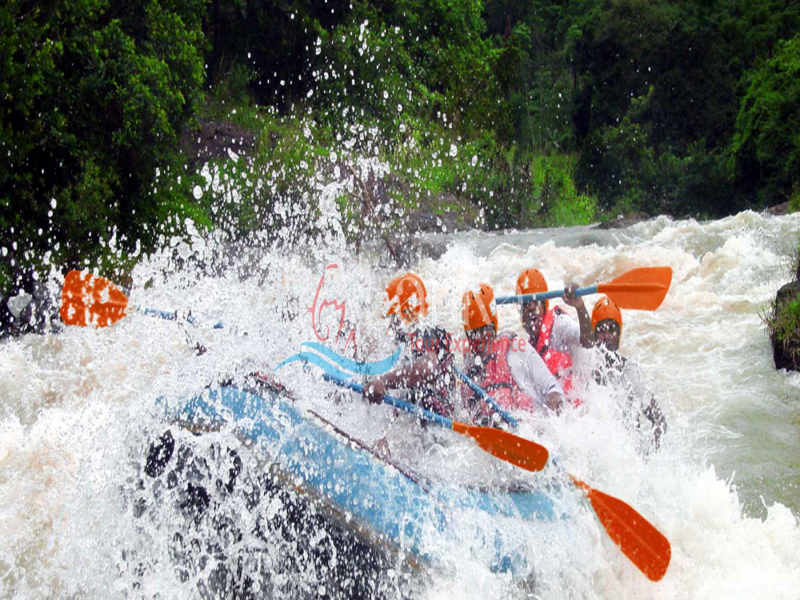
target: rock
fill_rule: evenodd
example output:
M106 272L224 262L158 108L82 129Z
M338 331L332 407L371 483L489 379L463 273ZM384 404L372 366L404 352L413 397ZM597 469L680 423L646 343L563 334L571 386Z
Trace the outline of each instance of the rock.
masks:
M471 229L476 227L476 223L478 211L469 201L447 193L438 193L427 198L422 202L420 207L410 211L403 223L404 229L409 233L449 233ZM443 211L434 209L442 206L450 208Z
M397 268L408 268L419 263L422 259L429 258L436 260L442 256L447 250L447 239L436 240L410 235L388 235L381 240L375 240L376 247L385 257L391 257ZM390 245L391 249L387 251Z
M781 287L776 294L776 302L780 304L783 303L788 302L797 297L800 293L800 281L793 281Z
M773 312L767 320L770 327L770 338L773 349L773 357L776 369L800 370L800 324L798 324L794 339L788 339L778 340L776 335L775 324L781 322L781 312L788 303L800 298L800 281L794 281L783 286L777 291Z
M7 306L7 299L0 292L0 339L2 339L10 334L12 324L15 320Z
M410 233L421 232L441 232L441 220L439 216L430 212L418 211L420 212L412 212L407 218L404 224L407 229Z
M641 212L637 212L618 217L617 220L601 223L596 227L603 230L627 228L635 224L649 220L651 217L647 213Z
M776 216L783 216L788 214L792 212L789 208L789 201L767 208L764 212L771 215Z
M15 319L19 319L22 312L30 303L33 299L33 296L21 290L19 293L8 300L7 305L9 310Z
M15 295L7 299L0 294L0 339L8 336L15 337L29 333L43 334L48 331L57 332L63 329L58 312L59 304L51 295L46 285L41 282L34 282L29 292L24 289L19 290Z
M415 249L418 256L418 261L426 258L430 258L436 260L442 256L447 250L447 243L444 241L435 242L430 240L422 239L416 239Z

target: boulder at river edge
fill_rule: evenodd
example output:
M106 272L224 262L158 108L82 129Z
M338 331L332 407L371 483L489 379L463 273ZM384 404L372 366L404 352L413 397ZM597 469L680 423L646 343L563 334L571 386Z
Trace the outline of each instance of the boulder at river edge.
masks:
M785 285L778 290L772 314L767 320L770 331L770 338L773 349L773 356L776 369L800 370L800 322L795 322L794 317L789 315L790 305L794 302L800 302L800 280L796 280ZM794 324L793 330L787 330L787 325Z

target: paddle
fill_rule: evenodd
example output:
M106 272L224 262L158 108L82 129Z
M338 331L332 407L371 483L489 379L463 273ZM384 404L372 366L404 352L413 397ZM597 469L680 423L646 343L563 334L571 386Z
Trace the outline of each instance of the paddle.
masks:
M548 459L548 452L543 446L510 433L499 429L488 427L472 426L452 420L430 411L387 395L383 397L383 402L433 423L438 424L475 440L482 449L496 457L526 470L536 472L544 468ZM341 379L325 373L324 378L340 386L348 388L359 393L363 393L363 386L354 382Z
M623 501L591 487L587 484L571 475L569 475L572 482L586 494L599 520L612 540L641 572L652 581L659 581L665 576L671 559L671 547L667 538L634 509Z
M575 289L575 297L601 293L605 294L615 302L620 309L655 310L661 305L670 287L672 276L672 267L640 267L627 272L608 283ZM503 296L496 298L496 304L505 304L547 300L561 297L565 290L553 290L534 294Z
M100 328L108 326L118 321L132 312L169 320L176 320L180 317L177 312L171 312L129 305L128 299L122 291L106 278L88 273L84 274L76 270L72 270L66 276L62 291L62 303L59 311L62 320L66 325L85 326ZM190 324L197 325L197 320L189 313L185 318ZM214 325L215 330L223 327L220 322Z
M584 482L568 474L571 481L586 494L598 518L610 537L621 549L634 565L652 581L658 581L665 575L671 559L671 546L666 537L662 534L639 513L624 501L592 488ZM479 392L493 407L497 403L483 390L465 374L459 371L459 375L472 388Z
M457 374L466 384L483 398L507 423L513 427L518 427L518 421L501 408L497 402L461 370L457 368L454 368Z

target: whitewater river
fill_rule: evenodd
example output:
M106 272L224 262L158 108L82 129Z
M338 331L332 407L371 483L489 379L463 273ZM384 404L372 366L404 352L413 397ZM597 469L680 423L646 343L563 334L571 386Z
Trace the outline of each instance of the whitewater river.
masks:
M442 539L433 531L425 541L437 564L422 580L386 587L386 595L434 598L800 598L800 376L775 371L760 316L788 276L787 256L797 245L800 216L772 217L750 212L708 223L660 218L622 230L603 231L587 228L489 234L474 232L440 238L448 247L439 260L425 259L414 267L426 283L431 305L430 320L459 333L463 290L484 280L499 293L512 293L518 273L526 267L538 266L554 289L571 280L587 285L610 280L633 267L671 265L675 275L664 304L655 312L625 311L621 353L639 361L670 425L661 451L645 460L601 393L586 399L586 411L536 419L519 430L545 445L562 466L603 491L625 500L661 530L672 545L672 563L663 581L651 583L611 543L588 505L574 489L564 485L559 503L570 516L550 524L505 518L496 523L528 561L527 589L506 575L493 573L485 556L471 549L469 514L453 516L461 539ZM223 321L225 329L196 328L134 314L105 329L67 328L63 333L4 341L0 351L0 598L196 598L205 593L199 577L178 575L169 549L186 521L180 513L166 506L155 526L137 514L134 500L148 443L166 428L156 397L180 398L224 378L272 368L314 338L310 312L324 270L319 299L344 301L347 320L354 324L359 351L381 358L391 349L380 314L381 289L397 272L368 254L352 257L341 246L321 240L301 254L261 253L246 266L258 276L242 280L234 267L220 274L191 262L180 265L161 254L136 267L130 301L141 306L192 312L205 325ZM277 373L305 408L313 408L369 445L384 437L394 459L414 462L429 477L481 480L491 462L445 431L419 430L384 406L367 406L351 394L335 395L316 373L293 363ZM312 598L328 591L317 582L318 570L295 574L294 589ZM213 241L196 238L191 246L177 244L176 255L209 259L217 250ZM521 332L518 307L499 308L500 328ZM233 434L222 430L214 440L232 443ZM190 347L199 341L209 350L199 357ZM335 328L334 309L328 307L326 323Z

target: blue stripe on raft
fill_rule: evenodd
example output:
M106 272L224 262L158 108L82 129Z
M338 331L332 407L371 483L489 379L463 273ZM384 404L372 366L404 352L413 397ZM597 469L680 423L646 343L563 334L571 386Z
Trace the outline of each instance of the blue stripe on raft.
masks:
M397 363L402 351L402 347L399 347L393 354L382 360L371 363L367 363L355 361L342 356L323 345L316 342L303 342L300 346L306 346L318 352L344 369L346 369L356 374L365 375L380 375L390 370Z
M381 540L388 541L427 559L433 559L424 546L423 532L432 526L447 539L455 539L456 525L444 509L478 509L488 515L528 519L555 519L554 504L550 497L539 491L492 494L483 491L437 487L430 492L365 450L348 443L305 416L289 402L278 398L266 398L231 387L223 387L218 390L208 390L200 396L172 405L165 401L167 414L187 422L232 422L241 434L260 443L269 456L295 479L295 485L308 487L355 518L354 523L367 526ZM507 556L502 549L502 533L493 527L494 533L479 530L476 524L476 535L495 548L496 559L493 569L514 571L523 559L517 556Z
M351 374L345 373L329 363L319 356L315 354L307 352L302 352L297 354L290 356L275 367L274 371L276 371L288 364L299 361L310 363L319 367L329 374L341 379L347 379L353 376Z

